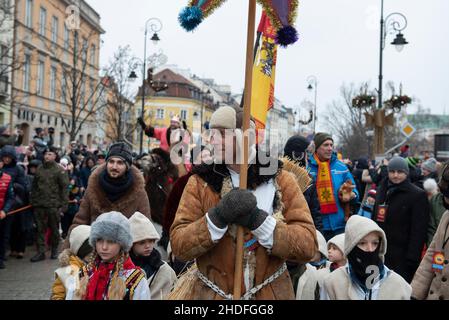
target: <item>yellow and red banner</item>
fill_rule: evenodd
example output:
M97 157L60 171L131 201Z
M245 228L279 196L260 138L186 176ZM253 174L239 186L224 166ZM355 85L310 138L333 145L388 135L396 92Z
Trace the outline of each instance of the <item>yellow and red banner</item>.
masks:
M275 43L276 31L273 27L268 17L264 11L262 15L258 30L261 35L257 52L255 57L253 71L253 79L251 101L251 116L256 120L256 129L265 129L268 111L274 106L274 96L275 74L278 45Z

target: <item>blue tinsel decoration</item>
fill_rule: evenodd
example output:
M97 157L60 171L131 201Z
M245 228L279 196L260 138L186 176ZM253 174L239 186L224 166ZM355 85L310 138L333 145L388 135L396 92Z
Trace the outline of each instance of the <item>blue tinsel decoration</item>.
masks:
M194 6L192 7L187 7L183 9L179 15L178 19L181 25L185 30L190 31L194 30L202 21L203 19L203 14L199 7Z
M285 26L278 30L276 37L276 43L282 46L283 47L285 47L296 42L299 38L297 30L294 27L289 25L290 26Z

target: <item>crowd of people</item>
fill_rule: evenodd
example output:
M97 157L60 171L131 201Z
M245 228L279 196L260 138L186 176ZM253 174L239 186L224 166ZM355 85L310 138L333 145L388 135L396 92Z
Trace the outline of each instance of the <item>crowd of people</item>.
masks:
M22 259L28 247L37 246L30 263L37 263L48 258L59 259L60 266L56 271L50 299L87 300L212 299L233 299L236 241L239 226L244 228L244 239L241 290L243 299L318 300L370 300L449 299L447 238L449 198L449 166L430 157L418 158L410 156L411 146L405 146L395 155L378 162L363 156L355 161L343 158L336 150L333 137L326 133L316 133L312 142L299 135L292 136L287 142L281 155L269 155L250 137L247 189L239 189L242 166L240 162L243 112L240 108L221 107L214 112L207 127L209 131L192 144L190 132L177 116L173 117L169 128L155 128L138 119L147 136L160 140L162 147L138 156L125 141L111 144L106 151L90 150L74 141L63 150L54 147L52 128L38 128L30 146L22 147L22 133L11 134L6 126L0 129L0 270L8 266L8 259ZM277 167L270 171L264 160L267 156ZM173 154L180 156L181 162L173 161Z

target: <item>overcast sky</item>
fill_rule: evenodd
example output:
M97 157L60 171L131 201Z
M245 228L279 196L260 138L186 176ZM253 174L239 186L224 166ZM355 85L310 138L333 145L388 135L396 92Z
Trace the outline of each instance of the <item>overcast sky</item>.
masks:
M298 107L304 99L314 99L307 89L306 80L310 74L318 77L318 118L325 112L329 104L340 96L339 91L342 84L369 82L371 90L377 87L379 68L379 40L380 0L300 0L296 25L301 38L295 45L279 50L275 95L288 107ZM190 70L201 77L214 78L218 84L231 84L233 92L238 93L243 89L245 61L246 39L247 1L229 0L191 34L183 30L177 20L178 13L187 4L189 0L86 0L100 14L102 27L106 30L101 51L101 65L106 64L119 46L129 45L136 56L143 58L144 26L146 19L158 17L164 25L159 35L161 40L157 48L150 41L147 50L149 55L161 48L168 58L168 62ZM449 113L449 0L385 0L385 15L398 11L407 17L408 27L402 32L409 43L400 54L390 44L395 36L389 34L384 52L384 83L391 80L403 84L405 94L419 99L422 105L436 114ZM416 110L416 105L412 105L410 112ZM258 21L261 11L258 5ZM318 122L318 128L323 126Z

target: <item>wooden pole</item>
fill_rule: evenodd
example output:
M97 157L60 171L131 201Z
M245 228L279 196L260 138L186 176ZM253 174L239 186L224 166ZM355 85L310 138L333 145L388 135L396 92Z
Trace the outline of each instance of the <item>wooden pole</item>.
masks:
M252 81L254 58L254 53L253 49L255 37L255 24L256 4L256 0L249 0L248 21L247 37L246 60L245 83L244 101L243 132L246 133L250 126L251 103L252 85ZM243 269L243 258L244 232L243 227L239 226L237 232L235 259L234 286L234 300L239 300L241 296ZM243 135L243 161L240 162L240 189L247 189L248 162L249 146L248 140L249 136L246 134Z

